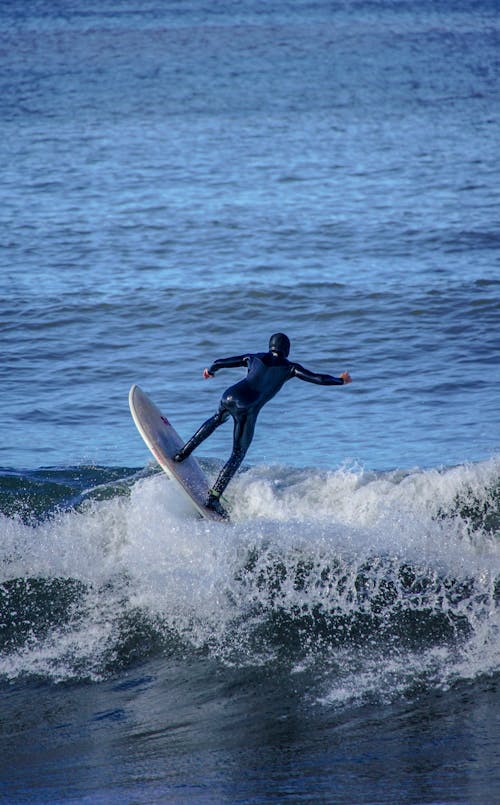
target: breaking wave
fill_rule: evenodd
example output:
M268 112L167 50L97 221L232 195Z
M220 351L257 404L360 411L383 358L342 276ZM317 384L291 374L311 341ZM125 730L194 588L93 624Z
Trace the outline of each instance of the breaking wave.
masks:
M336 472L261 466L242 472L230 487L231 524L218 524L198 519L167 477L152 467L141 470L84 467L23 473L4 471L0 476L0 672L4 680L39 678L54 682L75 680L98 681L155 656L207 656L223 666L280 669L310 679L310 695L315 701L332 705L412 697L425 690L445 689L457 682L495 673L498 669L499 517L499 459L439 470L409 470L378 474L350 466Z

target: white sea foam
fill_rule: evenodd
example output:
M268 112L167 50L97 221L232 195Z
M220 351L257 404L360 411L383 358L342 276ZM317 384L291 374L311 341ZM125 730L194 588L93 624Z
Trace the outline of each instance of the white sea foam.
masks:
M113 669L124 630L133 633L136 614L150 623L156 635L172 634L185 645L211 653L224 663L251 664L274 661L285 648L291 630L298 648L292 650L291 669L300 674L321 659L318 700L332 703L385 691L408 690L418 679L445 686L457 678L472 678L498 668L498 611L495 607L495 585L500 574L499 551L495 537L462 512L456 500L484 500L498 477L499 461L436 471L412 471L377 474L350 467L333 473L258 466L238 476L229 493L234 516L232 524L216 524L198 519L164 474L137 479L129 495L89 501L78 509L63 512L34 526L13 518L2 517L1 581L6 590L12 579L73 580L82 585L80 594L68 606L68 615L7 649L0 659L0 673L10 677L35 673L58 679L81 677L97 678ZM390 642L392 624L409 614L432 624L435 616L444 635L426 637L420 648L406 644L401 635ZM269 623L286 618L290 632L269 640ZM373 617L371 637L352 639L360 620ZM382 651L376 630L386 631L389 644Z

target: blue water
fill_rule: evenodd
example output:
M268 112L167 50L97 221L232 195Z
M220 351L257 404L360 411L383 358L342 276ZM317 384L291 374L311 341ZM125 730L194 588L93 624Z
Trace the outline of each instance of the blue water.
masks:
M349 803L491 803L500 797L498 709L499 293L499 12L494 0L305 2L110 0L98 2L4 2L0 6L0 233L1 432L0 441L0 796L9 802L323 801ZM263 411L243 470L227 490L232 524L210 526L195 519L148 453L128 412L128 389L139 382L186 438L216 409L221 392L242 374L232 369L204 382L201 371L217 357L265 349L270 334L279 329L292 338L292 358L314 370L354 376L348 388L321 388L293 380ZM231 451L229 424L200 448L201 462L211 478Z

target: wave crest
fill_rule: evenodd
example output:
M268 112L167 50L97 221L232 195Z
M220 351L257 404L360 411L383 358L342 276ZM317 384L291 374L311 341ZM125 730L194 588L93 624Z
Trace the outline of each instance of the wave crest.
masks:
M498 462L493 461L443 470L367 473L352 467L335 473L263 467L250 468L235 480L231 493L233 524L215 524L197 519L166 477L150 468L140 473L101 472L93 486L80 467L80 488L74 475L63 479L73 498L60 506L60 491L25 477L30 496L41 492L34 520L10 508L1 516L2 550L0 557L0 672L4 677L37 676L50 679L100 679L155 655L203 655L236 666L279 665L294 673L310 673L318 698L339 701L348 694L386 695L390 665L393 690L399 695L423 684L433 687L451 684L453 680L492 673L498 668Z

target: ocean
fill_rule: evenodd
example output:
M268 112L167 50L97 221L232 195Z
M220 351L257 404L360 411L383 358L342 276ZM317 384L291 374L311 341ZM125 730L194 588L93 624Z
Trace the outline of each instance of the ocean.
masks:
M291 802L491 805L500 800L499 617L500 428L499 395L500 14L497 0L98 0L3 0L0 6L0 233L0 320L2 411L0 431L0 801L8 803L254 803ZM264 350L276 330L290 335L292 359L315 371L353 375L349 387L322 387L293 380L261 412L252 446L226 494L231 523L201 521L158 466L134 426L127 404L129 387L138 382L186 439L217 409L221 393L243 373L229 368L206 382L201 372L217 358ZM198 459L211 480L231 453L229 422L199 448Z

